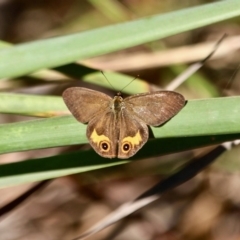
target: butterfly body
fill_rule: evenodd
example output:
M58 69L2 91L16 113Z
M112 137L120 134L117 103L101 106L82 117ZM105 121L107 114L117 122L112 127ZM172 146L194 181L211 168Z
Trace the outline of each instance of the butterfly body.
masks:
M175 115L185 104L185 100L183 96L175 92L167 91L159 91L151 93L143 93L134 95L123 99L120 93L119 93L113 98L103 93L95 91L90 89L78 87L73 87L65 90L63 94L63 98L70 111L77 120L83 123L88 123L86 134L90 144L99 155L109 158L128 158L132 156L145 144L148 139L149 134L147 125L158 126L165 122Z

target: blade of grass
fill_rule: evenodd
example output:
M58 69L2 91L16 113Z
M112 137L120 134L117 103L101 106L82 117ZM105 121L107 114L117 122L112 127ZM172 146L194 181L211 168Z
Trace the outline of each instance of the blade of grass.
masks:
M34 116L45 117L57 116L69 113L61 97L51 96L40 96L25 94L3 93L0 92L0 112L3 113L17 114ZM134 78L122 74L106 72L105 74L114 86L115 89L119 91L129 83ZM126 88L123 90L128 94L133 94L150 91L150 85L146 82L140 79L136 79ZM100 72L94 72L96 73L87 74L81 77L84 82L92 83L103 87L112 88ZM75 70L77 74L84 74L80 71L85 68L78 65L71 65L71 70L67 70L65 66L63 71L68 72L68 74L74 75ZM111 96L113 97L115 93ZM73 71L72 66L74 69Z
M57 116L65 114L69 112L61 97L53 96L42 96L22 94L4 93L0 93L0 112L3 113L17 114L35 116L44 117L48 117Z
M0 67L0 78L7 77L15 77L26 74L44 68L54 67L70 63L77 60L93 57L134 46L166 37L189 30L194 29L237 16L240 14L240 0L229 0L227 1L221 1L199 6L159 15L143 18L135 21L118 24L81 33L44 40L42 40L7 48L1 50Z
M122 91L120 90L124 88L124 92L127 94L135 94L145 92L149 92L151 87L149 83L138 78L133 81L131 80L135 79L133 77L122 74L111 72L104 72L104 73L113 86L117 91ZM103 76L101 72L95 72L97 73L89 74L83 77L83 81L87 81L86 82L95 84L102 87L109 88L113 90L111 86L106 80ZM128 83L132 82L131 83L131 84Z
M103 158L98 155L92 150L82 151L44 158L28 160L20 162L5 164L0 165L0 188L16 185L24 183L32 182L54 178L99 169L118 165L127 163L131 160L119 160L113 159L111 160ZM153 157L157 155L162 155L172 153L172 152L183 151L198 147L202 147L210 144L217 144L221 142L229 141L233 139L240 138L240 134L230 134L228 135L206 136L199 137L181 138L156 139L148 141L144 148L133 157L132 160L138 160ZM185 159L181 162L185 165ZM182 165L179 162L178 166Z
M208 135L231 134L240 133L240 111L239 107L240 97L227 97L223 98L207 99L189 101L182 111L167 123L161 127L155 128L151 128L153 133L156 138L181 137L187 137ZM86 143L87 141L85 134L86 130L86 126L78 122L71 116L66 116L62 117L59 117L7 124L0 125L0 153L19 151L42 148Z
M120 21L124 21L127 19L128 19L127 11L121 3L115 0L107 0L103 1L93 0L89 0L90 3L104 15L114 22Z

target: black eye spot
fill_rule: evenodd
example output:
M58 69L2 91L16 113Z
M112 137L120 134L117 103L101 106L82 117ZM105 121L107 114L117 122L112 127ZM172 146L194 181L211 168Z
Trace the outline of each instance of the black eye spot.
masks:
M125 151L129 151L130 147L131 146L127 143L123 145L123 150Z
M106 151L107 149L108 151L109 145L106 143L102 143L101 145L102 149Z

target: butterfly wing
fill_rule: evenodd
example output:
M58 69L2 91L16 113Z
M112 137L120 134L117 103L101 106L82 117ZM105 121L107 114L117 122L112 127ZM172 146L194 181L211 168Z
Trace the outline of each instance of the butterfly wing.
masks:
M149 133L148 132L148 128L146 124L142 120L137 118L133 115L126 109L127 108L123 109L120 116L119 117L120 130L119 135L118 148L118 152L117 157L123 159L128 158L132 156L147 142Z
M179 112L185 105L185 101L184 97L180 94L175 92L169 91L158 91L151 93L146 93L138 94L125 98L125 104L126 108L135 116L140 119L148 125L154 126L158 126L162 124L171 118Z
M90 144L97 153L104 157L110 158L114 158L117 154L118 134L119 130L113 111L110 110L110 106L112 103L112 98L105 94L89 89L78 87L73 87L65 90L63 94L63 98L65 103L70 111L77 120L83 123L88 123L87 130L87 134L86 134Z
M86 123L90 121L94 116L101 115L101 113L105 110L109 108L109 102L111 101L111 97L103 93L89 89L85 88L77 87L67 88L63 93L63 99L66 105L75 118L79 121L83 123Z
M122 114L120 118L120 130L118 148L118 158L128 158L132 156L147 142L149 133L147 125L156 126L160 125L170 119L182 109L185 103L185 99L182 95L175 92L167 91L158 91L158 92L138 94L129 97L124 100L124 107L122 110Z
M116 121L115 114L111 111L108 111L104 112L100 115L98 115L89 121L87 129L87 137L89 141L90 144L97 153L103 157L109 158L113 158L117 157L118 140L119 132L119 121Z
M182 95L174 92L166 91L162 91L151 93L146 93L134 95L129 97L124 100L124 106L121 111L117 113L111 109L113 102L112 98L102 93L85 88L73 87L64 91L63 96L64 101L70 111L77 120L83 123L88 123L87 132L87 136L91 145L97 153L104 157L111 158L117 157L120 158L128 158L132 156L145 144L148 139L148 129L147 125L157 126L163 123L175 115L185 105L185 100Z

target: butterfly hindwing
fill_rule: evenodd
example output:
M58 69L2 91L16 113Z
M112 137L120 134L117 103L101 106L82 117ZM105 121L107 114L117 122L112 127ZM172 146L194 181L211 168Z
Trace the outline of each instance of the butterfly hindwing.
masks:
M145 144L148 139L148 129L147 125L141 120L130 114L129 113L127 109L123 109L119 121L120 125L120 129L118 147L118 158L128 158L132 156Z
M89 121L87 128L87 137L89 141L89 142L95 151L101 155L101 156L109 158L113 158L117 157L118 138L119 132L119 122L115 120L114 114L110 111L106 112L104 112L100 115L95 116L94 118Z

